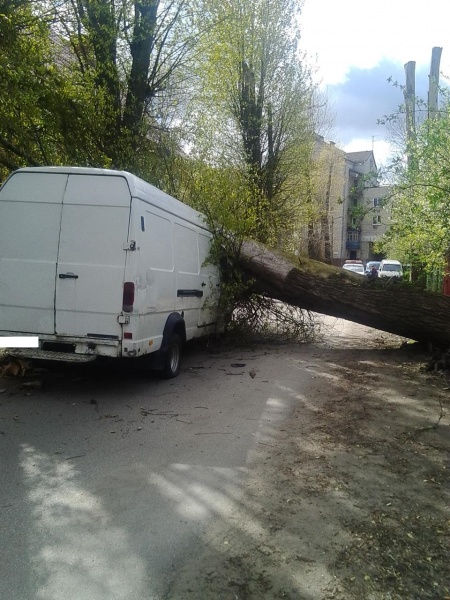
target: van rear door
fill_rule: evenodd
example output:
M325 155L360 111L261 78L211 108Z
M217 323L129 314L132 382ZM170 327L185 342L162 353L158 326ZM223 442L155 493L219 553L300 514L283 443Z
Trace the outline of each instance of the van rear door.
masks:
M55 330L55 278L59 241L62 206L62 199L67 181L67 174L32 173L19 172L12 175L0 190L0 331L53 334Z
M124 249L128 236L131 195L126 179L120 176L76 174L70 174L63 199L56 283L55 306L55 330L57 334L75 336L100 338L121 339L121 328L117 319L122 309L123 287L126 257L127 253Z

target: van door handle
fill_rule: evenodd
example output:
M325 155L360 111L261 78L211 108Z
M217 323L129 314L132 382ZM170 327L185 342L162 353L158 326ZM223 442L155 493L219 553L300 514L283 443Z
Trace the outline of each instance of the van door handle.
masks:
M59 274L59 278L62 279L78 279L79 276L73 273L66 273L64 274Z
M177 297L196 297L200 298L203 297L203 291L194 289L178 289L177 292Z

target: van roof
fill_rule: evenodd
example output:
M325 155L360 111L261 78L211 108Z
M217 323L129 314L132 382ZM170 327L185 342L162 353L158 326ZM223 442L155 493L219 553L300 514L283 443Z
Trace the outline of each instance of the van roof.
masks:
M91 175L114 176L122 176L127 180L130 190L133 196L139 196L138 191L143 191L149 186L165 195L165 193L149 183L126 171L97 168L62 166L46 166L44 167L27 167L19 169L14 173L20 172L53 173L68 174Z
M51 173L74 174L83 174L102 175L115 176L119 175L127 178L128 179L139 179L131 173L124 171L108 169L88 167L62 166L40 166L38 167L26 167L18 169L14 172L42 172Z
M178 215L202 228L207 229L204 215L189 206L167 194L155 186L136 176L126 171L108 169L84 167L62 166L43 166L41 167L27 167L21 168L13 172L10 177L19 172L36 173L51 173L85 175L120 176L126 179L132 197L147 201L156 200L158 204L163 206L165 210Z

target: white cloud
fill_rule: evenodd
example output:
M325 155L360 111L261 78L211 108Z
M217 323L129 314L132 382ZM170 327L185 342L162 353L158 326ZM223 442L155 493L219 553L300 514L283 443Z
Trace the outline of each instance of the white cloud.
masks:
M450 4L447 0L429 0L425 3L418 0L377 0L377 2L362 0L356 2L349 0L305 0L300 21L302 39L301 44L309 56L317 56L317 64L319 68L319 77L325 85L343 82L351 66L363 69L373 68L384 59L397 62L402 65L409 61L416 61L417 69L430 64L432 47L436 46L444 48L441 66L444 72L450 73L450 61L444 57L445 45L449 38Z
M375 2L367 0L305 0L300 23L302 48L318 68L317 79L326 91L336 111L335 133L338 145L348 151L359 151L373 148L378 167L388 161L390 153L386 129L377 125L377 120L396 111L399 105L403 103L403 94L399 88L394 89L386 80L391 76L402 85L405 81L404 64L410 61L416 61L416 92L425 99L432 51L432 47L442 47L441 72L450 78L450 44L446 45L449 39L450 0L379 0Z

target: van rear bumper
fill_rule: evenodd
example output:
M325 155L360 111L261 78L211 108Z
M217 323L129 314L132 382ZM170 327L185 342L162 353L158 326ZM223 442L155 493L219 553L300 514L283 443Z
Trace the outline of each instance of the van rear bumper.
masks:
M117 357L121 355L121 341L117 339L103 339L97 338L62 336L45 334L41 335L37 334L39 340L39 344L38 348L10 348L6 349L7 355L24 357L32 359L53 360L75 362L84 362L93 360L98 356L113 357ZM1 331L0 336L9 337L31 335L30 333L7 332Z
M78 363L94 361L98 355L86 355L64 352L48 351L37 349L27 349L20 348L16 349L13 349L8 353L15 358L25 358L30 359L69 362L74 362Z

